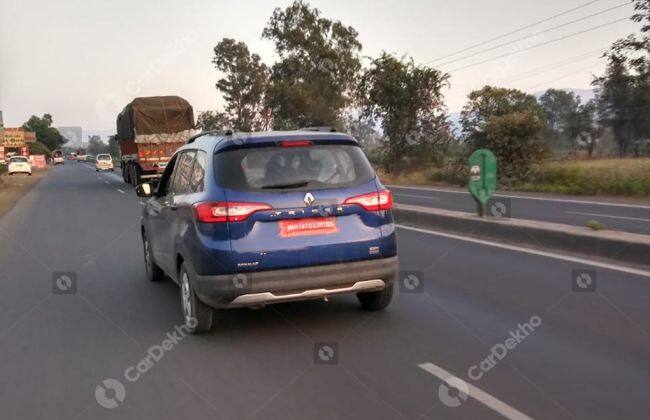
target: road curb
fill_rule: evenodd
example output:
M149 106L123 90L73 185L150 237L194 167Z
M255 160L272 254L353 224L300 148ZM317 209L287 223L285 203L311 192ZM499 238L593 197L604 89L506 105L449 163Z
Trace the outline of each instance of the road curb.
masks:
M606 231L594 231L584 228L561 224L517 219L480 218L472 214L454 211L417 206L397 204L392 211L397 223L438 230L478 238L531 247L544 250L559 250L592 257L597 257L644 267L650 267L650 236L624 232Z

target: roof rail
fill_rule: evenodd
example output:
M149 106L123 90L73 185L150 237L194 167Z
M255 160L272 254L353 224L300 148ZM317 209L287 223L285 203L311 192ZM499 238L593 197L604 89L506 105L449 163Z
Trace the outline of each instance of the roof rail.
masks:
M305 127L300 129L300 131L304 131L323 132L337 132L337 131L334 127L326 126L319 126L315 127Z
M234 132L230 129L226 130L214 130L210 131L202 132L189 138L186 143L187 144L191 144L197 139L203 136L210 135L228 136L232 136Z

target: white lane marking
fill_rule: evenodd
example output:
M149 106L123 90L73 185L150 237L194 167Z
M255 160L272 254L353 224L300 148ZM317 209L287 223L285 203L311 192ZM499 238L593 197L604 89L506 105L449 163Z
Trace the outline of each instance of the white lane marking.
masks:
M533 420L528 416L504 402L483 391L475 386L453 375L442 368L432 363L422 363L417 366L442 380L454 388L456 384L462 384L462 387L467 389L467 395L495 411L504 417L511 419L515 419L519 420L528 419Z
M398 197L408 197L424 199L435 200L439 199L438 197L426 196L409 194L405 194L397 192L394 192L394 195Z
M110 182L106 180L103 181L107 184L110 184Z
M400 228L449 238L469 242L530 254L572 262L593 266L626 273L650 278L650 271L643 270L614 264L607 263L589 259L569 256L550 252L510 245L469 237L431 230L418 228L399 224L395 224L396 227Z
M125 194L125 192L123 190L119 189L117 189L117 191L123 194Z
M595 201L580 200L557 198L552 198L510 195L504 194L494 194L494 197L498 197L519 199L556 202L578 204L596 205L618 207L633 208L646 209L650 209L650 206L646 205L641 205L618 203L601 202ZM386 185L387 187L392 188L411 189L416 190L431 191L455 194L469 195L469 192L456 190L451 190L439 188L429 187L403 186L397 185ZM393 194L397 194L394 190Z
M629 217L621 216L610 215L594 213L578 212L571 212L567 211L566 214L584 215L588 216L601 217L619 219L630 220L646 222L650 222L650 219L644 218Z

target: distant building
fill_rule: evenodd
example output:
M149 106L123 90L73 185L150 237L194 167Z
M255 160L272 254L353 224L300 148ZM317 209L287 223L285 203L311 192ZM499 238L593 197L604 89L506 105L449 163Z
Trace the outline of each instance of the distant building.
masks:
M67 139L67 141L64 146L67 147L81 147L82 141L82 127L57 127L58 130L63 137Z

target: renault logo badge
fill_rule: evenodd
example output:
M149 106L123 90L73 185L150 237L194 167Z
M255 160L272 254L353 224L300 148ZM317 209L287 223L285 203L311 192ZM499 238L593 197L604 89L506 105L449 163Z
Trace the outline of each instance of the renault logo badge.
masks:
M314 196L309 192L305 194L304 201L306 205L307 206L311 206L315 200Z

